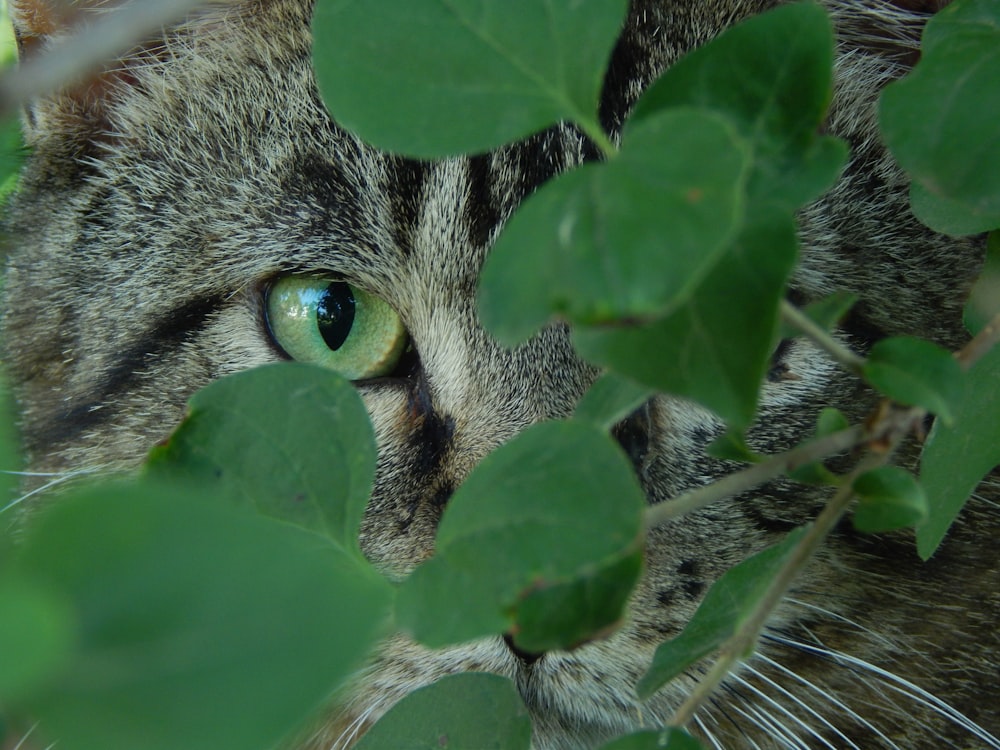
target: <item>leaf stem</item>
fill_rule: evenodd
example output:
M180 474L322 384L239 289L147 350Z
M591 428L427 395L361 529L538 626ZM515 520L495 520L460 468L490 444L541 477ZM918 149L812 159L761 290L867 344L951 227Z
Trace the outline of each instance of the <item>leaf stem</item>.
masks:
M668 725L681 728L686 725L747 651L751 649L758 637L764 623L781 599L799 571L815 552L845 512L854 496L852 480L864 470L874 468L873 462L863 462L846 479L802 539L792 550L776 576L750 614L720 649L720 656L684 702L677 710ZM884 462L884 457L878 456L878 463Z
M1000 341L1000 313L998 313L982 328L976 336L965 345L962 349L955 353L955 357L963 370L967 371Z
M780 309L782 318L787 324L796 328L829 354L836 361L848 371L860 377L865 360L840 343L828 332L818 325L794 305L786 300L782 300Z
M605 159L609 161L613 159L618 155L619 149L610 138L596 119L589 117L585 117L581 116L575 121L577 125L592 142L598 147Z
M710 484L700 487L648 508L644 516L644 527L646 531L671 521L685 514L720 500L736 495L760 485L786 472L848 450L871 439L871 435L862 425L856 425L801 445L737 472L728 475Z

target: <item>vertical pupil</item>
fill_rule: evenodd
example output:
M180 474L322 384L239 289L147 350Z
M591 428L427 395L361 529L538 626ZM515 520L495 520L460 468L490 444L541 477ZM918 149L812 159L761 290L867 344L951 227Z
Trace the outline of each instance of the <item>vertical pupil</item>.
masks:
M355 300L350 286L344 282L333 282L326 289L320 297L317 303L317 323L319 331L325 343L331 350L336 351L343 345L350 333L355 316Z

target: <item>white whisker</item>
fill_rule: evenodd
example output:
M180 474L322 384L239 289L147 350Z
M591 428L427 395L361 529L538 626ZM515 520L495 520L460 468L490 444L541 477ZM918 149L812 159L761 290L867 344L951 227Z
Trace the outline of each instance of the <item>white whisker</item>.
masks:
M92 467L53 474L38 474L33 476L52 476L56 478L20 496L0 509L0 513L6 512L14 508L28 499L37 494L46 492L59 485L82 476L99 472L101 469Z
M856 745L821 714L802 700L750 664L745 664L744 668L758 679L765 683L780 693L794 705L800 708L840 738L848 746L860 750ZM829 747L834 748L834 746L818 735L816 736Z
M812 603L789 597L784 600L791 604L819 613L832 620L838 621L847 624L859 631L870 635L873 639L889 647L896 648L898 644L894 643L883 635L864 626L851 619L832 611Z
M62 476L66 472L36 472L12 470L0 470L0 473L14 476L35 477L55 477Z
M735 681L791 720L807 732L815 737L821 743L832 750L836 750L836 748L805 722L764 692L758 687L743 678L739 674L735 673L730 675L730 679ZM756 671L744 664L744 668L748 668L750 671L759 676Z
M35 724L31 726L25 734L19 739L18 743L14 746L13 750L20 750L31 735L36 729L38 725L36 722Z
M940 716L949 720L965 729L996 750L1000 750L1000 740L947 703L915 684L878 666L857 657L804 643L772 634L771 638L780 643L826 657L836 662L857 667L879 678L885 686L931 709Z
M762 750L753 738L748 735L743 727L740 723L727 713L725 704L713 701L712 708L720 713L735 729L741 733L743 742L749 743L748 747L754 750ZM725 690L729 690L728 686L724 686Z
M770 665L786 674L807 688L814 692L830 704L843 711L846 715L878 736L891 748L895 750L902 750L899 746L869 721L841 701L834 695L762 653L758 652L755 657L764 660Z
M713 734L709 731L701 717L695 714L694 721L703 735L711 744L715 750L726 750L723 746Z
M809 750L808 746L803 743L799 737L773 716L766 712L760 707L748 701L746 697L736 693L744 702L744 707L733 703L732 708L756 726L764 730L773 738L783 743L785 747L797 750Z
M343 750L348 747L359 735L362 728L367 721L376 710L380 704L377 702L369 706L360 714L345 728L334 742L330 750Z

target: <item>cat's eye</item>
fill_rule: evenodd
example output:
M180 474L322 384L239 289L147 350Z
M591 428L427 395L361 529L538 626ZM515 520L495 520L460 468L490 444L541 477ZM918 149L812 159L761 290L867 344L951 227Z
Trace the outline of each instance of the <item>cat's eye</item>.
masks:
M392 371L406 347L407 335L399 316L387 303L378 297L336 278L305 275L291 275L277 279L266 291L265 308L267 325L274 342L290 357L299 361L315 363L329 368L352 380L359 380L387 375Z

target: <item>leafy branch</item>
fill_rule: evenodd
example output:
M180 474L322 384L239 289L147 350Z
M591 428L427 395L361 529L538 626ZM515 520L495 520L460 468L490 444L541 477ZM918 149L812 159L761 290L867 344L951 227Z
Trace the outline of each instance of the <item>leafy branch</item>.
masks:
M689 722L724 680L736 664L753 650L760 633L771 614L781 601L791 584L845 514L855 496L853 480L868 470L884 464L888 456L874 454L857 466L844 480L836 493L802 538L793 548L762 596L731 638L720 647L720 655L667 724L681 728Z

